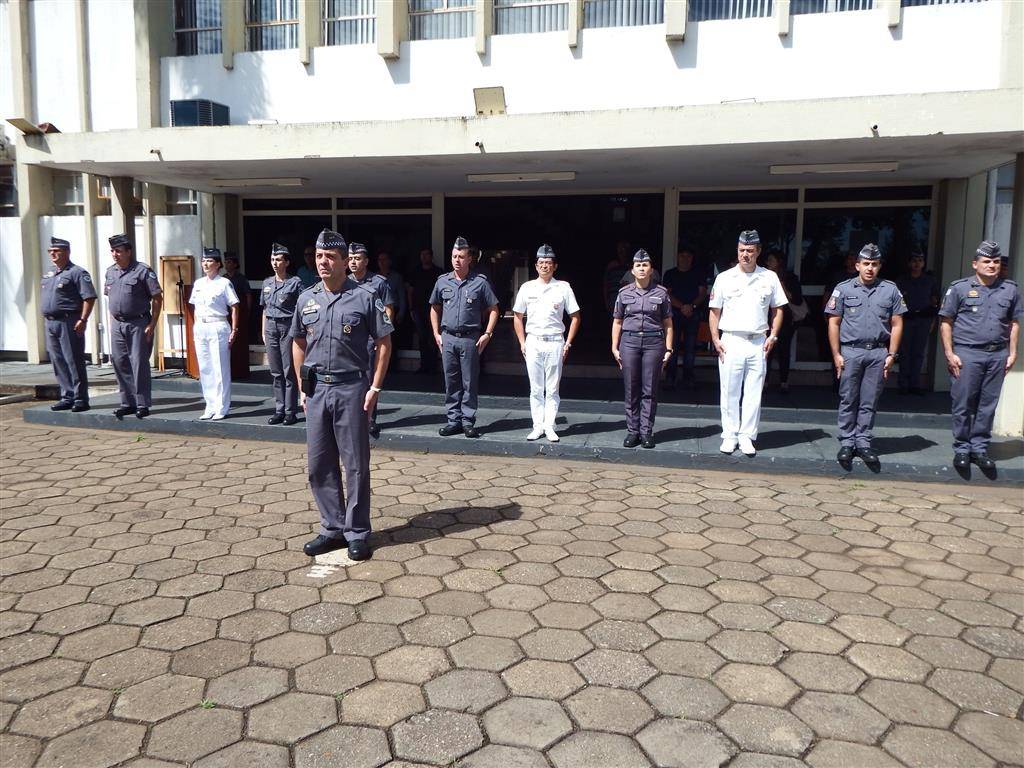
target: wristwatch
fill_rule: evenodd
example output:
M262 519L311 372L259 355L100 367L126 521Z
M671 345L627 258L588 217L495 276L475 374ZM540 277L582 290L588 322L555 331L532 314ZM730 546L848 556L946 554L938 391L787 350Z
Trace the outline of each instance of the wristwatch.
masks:
M886 357L892 357L894 361L895 362L899 360L899 353L888 352Z
M777 342L779 339L779 337L775 335L772 335L768 337L768 341Z
M369 388L369 390L376 393L380 393L382 392L382 388L376 387L372 385Z

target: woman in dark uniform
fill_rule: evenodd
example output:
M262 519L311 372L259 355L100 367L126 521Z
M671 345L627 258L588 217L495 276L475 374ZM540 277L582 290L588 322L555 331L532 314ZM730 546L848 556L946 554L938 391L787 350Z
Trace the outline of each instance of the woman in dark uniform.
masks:
M635 280L619 290L613 310L612 337L612 353L623 372L625 391L625 407L627 422L627 435L623 443L624 447L631 448L640 445L647 449L655 447L653 429L656 407L656 394L661 372L671 355L673 330L670 297L663 285L653 283L651 257L642 249L634 254L632 272Z

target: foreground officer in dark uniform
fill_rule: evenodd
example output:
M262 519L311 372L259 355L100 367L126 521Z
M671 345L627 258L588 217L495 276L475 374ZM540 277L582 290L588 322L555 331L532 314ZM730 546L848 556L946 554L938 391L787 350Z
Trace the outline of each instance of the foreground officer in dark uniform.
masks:
M70 242L52 236L48 253L55 267L43 275L41 296L42 312L45 319L45 343L60 390L60 400L50 408L54 411L68 410L80 412L89 410L89 400L84 335L97 296L90 274L83 268L70 262Z
M111 359L119 385L121 404L113 413L119 419L133 413L140 419L148 416L151 403L150 359L155 331L163 301L162 291L154 271L135 259L131 242L126 234L119 234L108 238L114 263L106 272L104 290L111 319Z
M376 292L346 279L347 247L341 234L324 229L317 240L316 265L321 281L300 295L290 331L293 338L293 364L299 378L302 405L305 410L310 487L320 512L320 534L304 546L305 554L314 556L347 546L351 560L366 560L370 555L370 490L368 416L375 406L390 359L392 325ZM369 341L376 341L377 352L372 382L367 381ZM338 459L346 471L343 489Z
M430 296L431 312L431 323L436 343L441 352L446 389L447 424L438 430L441 436L450 436L462 432L469 438L477 438L480 434L475 427L478 395L480 355L489 342L498 319L498 302L491 285L481 273L471 270L472 258L468 242L463 237L457 237L451 253L453 271L439 277ZM486 312L485 330L481 334L480 327Z
M356 284L374 290L384 306L393 328L395 324L395 307L396 301L389 282L383 276L368 270L369 261L367 247L360 243L351 243L349 247L348 266L350 272L349 280ZM377 408L376 403L369 415L369 435L375 439L380 436L380 428L376 422ZM370 364L368 375L372 377L375 345L374 338L369 338L368 343L368 357Z
M841 447L837 455L837 462L847 464L858 454L866 464L878 464L878 456L871 447L872 435L878 400L884 388L884 382L897 358L906 307L898 288L890 281L878 279L882 257L877 245L868 244L861 249L856 264L859 277L839 283L833 291L825 309L828 318L828 332L835 367L838 373L840 401L838 413L838 428Z
M657 403L657 391L660 375L672 354L673 344L672 306L668 291L661 285L652 283L652 266L649 254L642 249L634 254L632 271L635 281L619 290L613 310L611 348L613 356L623 372L625 388L625 407L627 422L627 435L623 443L624 447L631 448L639 444L646 448L654 448L653 429Z
M973 460L981 469L995 469L995 462L987 455L995 412L1005 374L1015 364L1021 317L1024 312L1016 282L999 277L1001 256L999 244L986 240L979 245L972 263L976 275L953 282L946 291L940 310L940 335L951 378L954 467L965 470Z
M268 365L272 375L275 404L275 413L268 420L268 424L274 425L278 424L293 425L297 422L298 394L292 359L292 341L290 333L291 324L298 298L303 289L302 281L296 276L289 276L287 272L290 261L289 248L275 242L271 249L270 261L274 274L263 281L259 301L263 311L262 333L267 352Z

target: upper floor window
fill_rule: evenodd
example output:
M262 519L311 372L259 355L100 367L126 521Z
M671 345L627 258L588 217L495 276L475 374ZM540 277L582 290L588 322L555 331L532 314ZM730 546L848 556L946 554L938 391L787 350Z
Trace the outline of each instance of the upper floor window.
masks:
M773 6L772 0L690 0L688 8L688 20L694 22L709 20L736 19L772 16Z
M567 29L568 15L568 3L563 0L495 0L494 10L495 16L495 34L536 33L540 32L563 31Z
M840 12L850 11L871 10L874 5L874 0L794 0L791 5L791 14L795 15L817 13Z
M470 37L474 35L474 12L475 0L409 0L409 27L411 40L426 40Z
M660 24L664 22L664 5L666 0L586 0L584 7L584 28L634 26Z
M171 215L195 215L198 211L198 193L194 190L175 187L166 187L166 199L167 213Z
M221 0L174 0L176 52L178 56L221 53L222 46Z
M376 0L323 0L324 40L326 45L371 44L375 42L375 26ZM393 0L383 0L388 3Z
M298 47L298 10L300 0L246 0L246 17L247 51L278 50Z

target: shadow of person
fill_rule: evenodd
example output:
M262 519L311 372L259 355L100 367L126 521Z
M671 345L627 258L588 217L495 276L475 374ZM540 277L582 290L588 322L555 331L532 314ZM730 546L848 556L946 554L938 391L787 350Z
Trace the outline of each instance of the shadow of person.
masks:
M580 422L570 425L558 433L562 436L589 435L624 430L624 424L620 421L595 421L593 422Z
M1008 439L1010 440L992 441L989 446L988 451L989 456L995 461L1008 460L1024 456L1024 440L1018 439Z
M490 507L459 507L423 512L415 515L402 525L376 531L371 534L372 547L376 550L392 545L416 543L444 538L444 537L476 530L504 520L518 520L522 514L520 505L512 503Z
M908 435L901 437L880 437L872 440L872 446L879 455L887 455L918 452L939 445L935 442L918 435Z
M830 436L823 429L794 429L792 430L772 430L760 433L757 440L757 446L758 450L771 449L777 449L804 443L812 443Z
M403 417L390 422L382 422L380 426L389 430L433 424L443 426L445 422L444 414L429 413Z
M696 427L691 426L675 427L663 430L659 430L655 429L654 436L659 442L667 442L681 440L692 440L710 437L721 432L721 427L713 423L708 425ZM619 424L618 427L624 430L624 425Z

